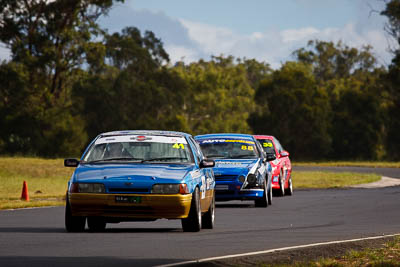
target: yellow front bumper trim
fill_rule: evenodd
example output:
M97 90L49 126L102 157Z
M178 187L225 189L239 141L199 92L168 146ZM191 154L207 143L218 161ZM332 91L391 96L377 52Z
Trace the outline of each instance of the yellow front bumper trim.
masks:
M185 218L188 216L190 208L192 196L191 194L184 195L178 194L165 195L157 194L106 194L84 193L69 193L68 198L73 216L95 216L116 217L125 218L158 219L162 218L173 219ZM140 201L137 203L121 203L116 201L117 196L134 197Z

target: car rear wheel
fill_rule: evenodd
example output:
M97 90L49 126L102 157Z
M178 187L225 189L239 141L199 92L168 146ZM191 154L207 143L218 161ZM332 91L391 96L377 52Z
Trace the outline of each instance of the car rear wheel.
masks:
M290 195L289 196L293 195L293 188L291 176L288 181L288 185L289 185L287 189L285 191L286 195Z
M66 201L65 216L65 227L67 232L80 232L84 231L86 222L86 217L80 216L72 216L70 205L68 200Z
M279 176L279 183L280 187L278 193L279 196L284 196L285 194L285 185L283 179L283 174L282 169Z
M264 190L262 198L258 199L255 200L255 206L258 207L267 207L268 205L268 192L266 182L264 179Z
M188 217L181 220L183 231L188 232L197 232L201 230L202 224L201 208L199 190L197 186L192 195L192 198L191 205Z
M88 226L89 230L93 232L97 232L104 231L106 227L106 223L104 219L101 217L89 217L87 218Z
M214 228L215 212L215 194L214 192L213 198L208 211L203 215L202 220L202 228L205 229L212 229Z

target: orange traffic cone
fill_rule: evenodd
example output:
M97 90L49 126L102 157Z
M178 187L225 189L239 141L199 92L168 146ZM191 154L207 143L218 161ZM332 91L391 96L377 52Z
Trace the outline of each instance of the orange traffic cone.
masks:
M27 184L25 180L23 183L22 193L21 196L21 200L29 201L29 197Z

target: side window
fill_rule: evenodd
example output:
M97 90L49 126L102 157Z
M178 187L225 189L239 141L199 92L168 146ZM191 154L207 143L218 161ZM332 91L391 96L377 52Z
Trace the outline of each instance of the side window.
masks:
M191 137L189 137L189 140L192 144L195 149L193 151L196 158L198 162L199 165L201 161L204 157L201 151L201 149L197 142Z
M280 153L284 150L282 146L279 141L275 138L274 137L274 141L276 145L276 147L278 151L278 153Z
M261 158L264 158L263 150L261 144L257 139L255 142L255 144L257 148L257 156Z

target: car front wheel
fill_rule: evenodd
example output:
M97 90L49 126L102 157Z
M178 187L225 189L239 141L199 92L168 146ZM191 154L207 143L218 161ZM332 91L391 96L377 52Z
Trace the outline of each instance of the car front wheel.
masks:
M285 183L283 179L283 173L281 170L279 177L279 183L280 187L278 193L279 196L284 196L285 194Z
M201 210L200 199L199 190L197 186L192 195L192 198L191 205L188 217L181 220L183 231L188 232L199 232L202 226L202 221Z
M293 194L293 187L292 180L290 177L288 181L289 186L288 187L285 191L286 195L292 196Z
M205 229L212 229L214 228L215 214L215 194L214 192L213 198L208 211L203 215L202 220L202 228Z
M267 207L268 205L268 192L266 182L264 179L264 190L262 198L258 199L255 200L255 206L258 207Z
M80 232L84 231L86 222L86 217L78 216L72 216L70 205L67 197L65 212L65 227L67 232Z
M268 191L268 204L271 205L272 205L272 197L273 199L272 190L272 185Z

